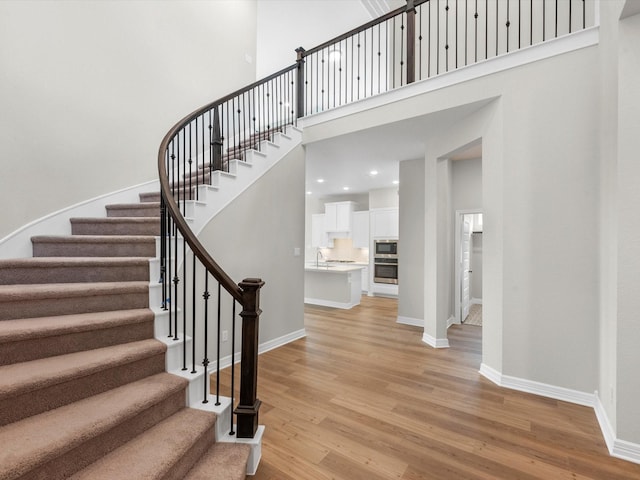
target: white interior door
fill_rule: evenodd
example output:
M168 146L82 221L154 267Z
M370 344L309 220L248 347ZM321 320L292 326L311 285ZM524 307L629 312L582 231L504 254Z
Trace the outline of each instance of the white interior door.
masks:
M464 322L469 313L470 303L470 273L471 245L471 225L469 221L464 220L462 229L460 242L461 248L460 270L461 276L460 294L461 304L461 322Z

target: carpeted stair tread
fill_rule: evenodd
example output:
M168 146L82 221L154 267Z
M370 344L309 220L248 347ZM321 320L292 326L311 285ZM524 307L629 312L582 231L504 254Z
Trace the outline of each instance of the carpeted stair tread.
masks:
M160 201L156 202L145 202L126 204L113 204L105 206L107 213L107 217L115 218L120 217L160 217Z
M29 318L10 320L0 322L0 344L32 338L55 336L72 333L99 330L134 323L153 321L154 315L150 309L132 309L103 312L94 312L82 314Z
M160 217L106 217L102 218L90 217L78 217L69 219L70 221L73 235L158 235L160 230Z
M0 320L84 313L99 311L110 311L124 309L148 308L148 300L149 282L139 281L125 282L71 283L49 284L38 284L0 285Z
M72 480L89 480L136 479L183 479L185 474L198 459L214 442L214 427L216 416L212 413L189 408L185 408L165 420L71 477Z
M127 364L143 358L155 355L162 355L166 350L166 345L153 338L141 341L78 352L25 362L2 366L0 368L0 400L53 385L68 382L74 379L87 376L115 366Z
M249 445L244 444L226 443L215 443L196 465L184 478L184 480L242 480L246 478L247 463L251 449Z
M73 256L94 257L142 257L151 258L156 256L156 242L154 236L144 235L122 235L118 236L108 235L69 235L65 236L35 236L31 238L34 257L69 257Z
M149 279L149 258L145 257L33 257L29 258L7 259L0 259L0 285L12 284L53 283L59 283L133 281L143 281Z
M20 478L32 469L41 467L47 463L55 461L58 456L69 454L94 438L106 434L119 425L128 423L143 411L161 403L165 399L175 394L182 395L188 382L181 378L165 373L160 373L79 401L5 426L0 429L0 479L11 479ZM50 478L64 478L51 472ZM86 456L79 455L77 461L81 462Z
M154 313L148 309L133 309L70 315L29 318L0 321L0 365L29 361L42 358L92 349L154 337Z

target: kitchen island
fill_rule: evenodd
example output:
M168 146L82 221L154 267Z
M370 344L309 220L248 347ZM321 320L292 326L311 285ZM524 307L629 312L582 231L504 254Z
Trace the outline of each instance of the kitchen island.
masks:
M305 266L305 285L304 289L305 303L344 309L349 309L360 304L361 290L361 270L366 267L359 265L350 265L320 264L312 263Z

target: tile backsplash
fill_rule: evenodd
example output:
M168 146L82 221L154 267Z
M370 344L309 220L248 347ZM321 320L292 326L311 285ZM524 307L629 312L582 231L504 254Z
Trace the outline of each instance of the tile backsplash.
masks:
M326 254L328 259L333 260L352 260L358 262L368 262L369 257L369 253L368 249L353 248L352 243L352 239L348 238L336 238L334 241L334 247L321 250Z

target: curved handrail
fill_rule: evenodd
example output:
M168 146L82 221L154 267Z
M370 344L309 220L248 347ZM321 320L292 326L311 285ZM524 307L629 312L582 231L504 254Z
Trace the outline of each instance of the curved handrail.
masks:
M239 303L243 305L242 290L218 264L211 256L188 225L171 191L168 172L165 163L169 145L179 132L197 118L207 112L212 110L228 101L232 100L297 68L297 64L294 64L223 97L197 109L180 120L169 130L162 140L158 152L158 170L162 197L169 215L175 223L177 228L193 252L204 266Z

